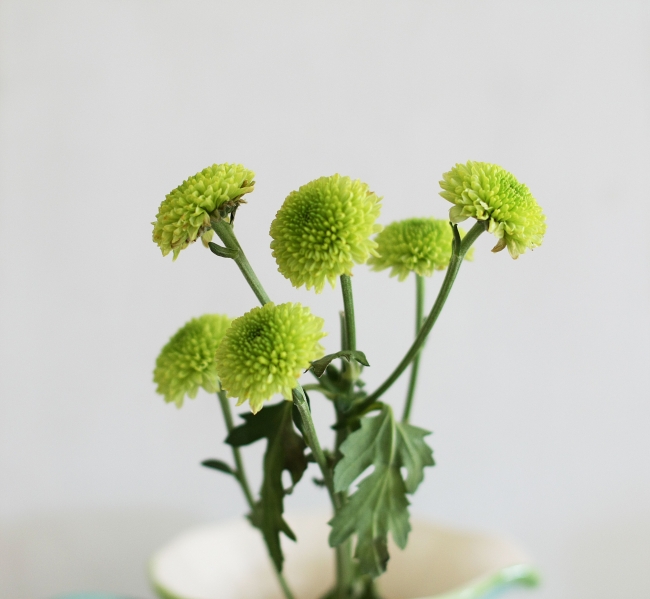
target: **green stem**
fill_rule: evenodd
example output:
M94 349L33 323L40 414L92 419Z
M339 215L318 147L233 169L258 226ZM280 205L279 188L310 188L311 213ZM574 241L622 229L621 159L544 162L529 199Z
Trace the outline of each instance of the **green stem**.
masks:
M356 327L351 277L345 274L340 276L344 308L344 313L342 317L342 326L341 345L344 350L356 350ZM350 538L336 547L337 559L337 599L345 599L348 595L354 574L354 567L352 559L352 539ZM337 455L340 447L348 435L347 427L337 429L335 448ZM349 364L344 364L344 368L351 368L350 393L354 388L354 381L360 372L358 367L352 359ZM347 491L338 493L338 501L342 507L347 501ZM341 417L340 408L337 401L335 404L338 421Z
M311 451L320 469L327 489L334 507L337 512L340 507L339 501L334 489L332 472L318 438L308 404L302 388L299 384L292 392L293 400L300 414L303 427L303 433L305 440Z
M232 452L236 467L236 477L241 487L251 511L254 507L254 500L247 478L244 467L243 461L239 447L232 446ZM229 402L224 391L220 390L217 394L221 407L228 433L232 431L234 427L234 423Z
M302 388L298 385L293 391L293 400L300 414L303 425L304 437L320 469L336 514L342 506L341 499L334 491L332 470L327 462L327 459L318 439L307 401ZM234 259L249 285L262 305L270 302L270 298L266 293L249 263L235 235L231 223L221 220L212 222L212 227L226 247L238 251ZM338 593L339 599L345 599L350 578L351 561L348 566L342 558L342 554L337 547L338 585ZM294 599L281 572L276 571L278 578L287 599ZM352 311L351 315L352 323L352 333L354 337L354 318L351 291L351 286L348 280L346 284L349 291L349 300Z
M236 467L235 477L242 489L250 509L253 510L255 503L245 471L243 461L239 447L232 446L232 452ZM234 423L229 402L224 391L220 390L217 394L221 407L228 433L232 431L234 427ZM288 585L283 573L274 566L274 569L279 583L282 589L286 599L294 599L294 596Z
M342 349L356 350L356 333L354 309L353 295L352 291L351 276L343 274L340 277L343 299L345 316L346 338L347 347L343 347Z
M422 353L422 347L413 360L411 367L411 372L407 394L402 419L402 423L408 423L412 406L417 380L420 360ZM425 284L425 278L415 272L416 290L416 307L415 330L415 335L418 335L423 324L424 316Z
M454 240L451 259L442 285L435 302L429 314L415 340L402 360L388 378L370 395L355 407L355 411L361 412L372 404L388 390L409 365L421 349L441 312L452 287L465 255L476 239L486 230L484 221L478 221L461 241L456 226L452 224L454 232Z
M232 224L224 220L216 221L212 220L212 227L226 247L233 250L238 250L234 260L251 288L262 305L270 302L269 298L254 272L243 251L235 235Z

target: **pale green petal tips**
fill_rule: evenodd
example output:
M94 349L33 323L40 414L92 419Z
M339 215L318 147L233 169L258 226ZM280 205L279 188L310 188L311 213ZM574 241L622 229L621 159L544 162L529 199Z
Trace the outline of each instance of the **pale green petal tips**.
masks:
M242 196L254 190L254 173L241 165L224 163L213 165L190 177L166 196L160 207L154 223L153 240L160 248L164 256L173 251L174 261L183 249L210 230L210 216L218 218L235 210L238 205L245 202Z
M372 256L367 263L377 272L391 267L390 276L397 276L400 281L405 279L411 271L421 276L431 276L434 270L443 270L448 266L451 256L453 236L451 227L448 221L428 217L408 219L392 223L376 236L378 256ZM466 258L471 260L471 249ZM463 236L464 231L460 230Z
M176 333L163 348L157 359L154 374L154 381L158 386L156 391L164 397L166 402L176 404L180 409L186 395L191 398L195 398L200 387L209 392L216 392L219 388L219 381L216 368L215 353L231 322L227 316L216 314L208 314L191 320L180 329Z
M295 287L315 288L316 292L321 292L327 280L333 287L338 276L351 273L354 263L364 264L370 256L376 253L376 243L369 237L382 229L375 221L379 215L381 199L374 194L364 182L337 175L316 179L294 191L286 198L271 226L270 233L273 240L271 246L280 273L290 280Z
M311 362L323 356L324 350L319 341L325 334L322 330L323 320L311 314L310 310L300 304L287 303L278 305L269 302L262 307L256 307L233 322L216 353L216 363L222 386L230 397L238 397L238 406L249 400L252 413L257 413L263 406L263 402L277 393L283 394L285 398L290 399L292 390L298 385L298 378L309 367Z
M471 217L488 222L488 231L494 234L499 240L493 251L499 251L507 247L511 255L515 259L527 249L532 249L541 245L546 229L545 216L526 185L519 183L513 175L501 167L490 163L468 161L466 164L458 164L444 175L440 185L443 190L440 195L454 205L450 210L450 221L457 223Z

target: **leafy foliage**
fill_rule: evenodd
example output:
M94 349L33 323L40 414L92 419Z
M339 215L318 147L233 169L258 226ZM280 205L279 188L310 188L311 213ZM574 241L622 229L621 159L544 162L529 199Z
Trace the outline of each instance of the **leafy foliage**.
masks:
M362 480L357 490L342 509L330 522L332 528L329 539L330 545L334 547L342 543L353 534L358 535L355 553L362 573L376 577L385 571L389 557L387 545L389 531L398 547L405 548L410 530L407 493L414 493L424 476L424 467L434 465L432 451L423 439L430 432L414 426L397 422L389 406L384 405L378 416L361 418L361 427L351 434L340 447L343 457L337 465L334 474L334 486L336 492L346 491L354 481L370 467L374 467L373 472ZM406 479L402 477L401 468L406 469Z
M283 558L280 542L280 532L295 541L296 536L283 518L283 498L293 489L285 490L282 484L282 474L285 469L290 473L293 486L298 483L307 467L308 461L305 452L306 446L302 437L294 431L292 416L292 401L283 401L277 404L266 407L255 415L250 413L241 415L245 423L233 429L227 437L226 442L236 447L250 444L263 438L267 438L267 447L264 458L264 475L259 501L249 516L251 523L262 531L277 569L282 570Z

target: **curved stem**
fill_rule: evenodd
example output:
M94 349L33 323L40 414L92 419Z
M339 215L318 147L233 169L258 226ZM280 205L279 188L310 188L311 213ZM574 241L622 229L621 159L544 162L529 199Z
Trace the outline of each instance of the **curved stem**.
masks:
M347 347L343 347L342 349L356 350L356 332L354 306L351 279L349 275L342 274L340 277L343 299L345 316L346 338Z
M237 255L233 258L251 288L262 305L270 302L269 298L254 272L243 251L235 235L232 224L223 220L216 221L212 220L212 227L226 247L233 250L237 250Z
M452 225L454 233L454 240L451 259L442 285L435 302L417 337L404 357L388 378L371 394L355 407L355 411L361 412L372 404L388 390L413 360L426 340L443 308L452 287L465 255L471 246L481 233L485 231L485 221L478 221L461 241L456 225Z
M243 461L239 447L232 446L232 452L236 467L235 477L242 489L250 509L253 510L255 503L245 471ZM234 423L229 403L224 391L220 390L217 394L221 407L228 433L232 431L234 427ZM295 599L282 572L274 566L274 570L279 583L286 599Z
M402 423L407 423L409 419L417 381L420 360L422 353L422 347L413 360L411 367L411 373L409 383L402 419ZM415 272L416 290L416 307L415 330L416 337L418 335L423 324L425 292L425 278Z

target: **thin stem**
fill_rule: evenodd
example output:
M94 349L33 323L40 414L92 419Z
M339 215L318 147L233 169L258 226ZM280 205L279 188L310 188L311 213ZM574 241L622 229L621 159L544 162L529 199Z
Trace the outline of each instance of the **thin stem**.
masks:
M232 446L232 452L236 467L236 477L246 498L246 500L251 510L254 508L254 500L247 478L244 467L243 461L239 447ZM221 407L228 433L232 431L234 427L234 423L229 402L224 391L220 390L217 394Z
M411 372L407 394L402 419L402 423L407 423L409 419L417 381L420 360L422 353L422 347L413 360L411 367ZM423 324L424 316L425 286L425 278L415 272L416 290L416 307L415 330L415 335L418 335Z
M327 462L327 459L319 441L312 418L310 409L307 403L302 387L298 385L292 392L293 400L300 414L303 427L303 433L305 440L311 451L320 469L334 508L338 510L340 506L338 499L334 491L332 472Z
M269 298L254 272L243 251L235 235L232 224L224 220L216 221L212 220L212 227L226 247L230 249L237 250L237 254L234 260L251 288L262 305L270 302Z
M304 437L320 469L336 514L341 509L346 494L334 492L332 470L327 462L327 459L320 445L314 425L310 410L301 387L297 386L292 393L294 403L298 409L301 417ZM351 559L351 543L347 541L335 548L336 552L337 588L336 599L345 599L348 595L348 590L352 579L353 571Z
M345 274L340 277L344 307L344 312L341 319L341 345L343 350L356 350L356 327L351 277ZM337 598L342 599L346 598L354 575L354 568L352 558L352 538L348 539L336 547L337 557ZM338 455L340 446L346 439L348 435L347 427L337 429L335 449ZM354 381L360 371L356 364L352 360L343 367L351 369L350 392L354 389ZM347 491L343 491L337 494L339 503L342 507L347 501ZM341 418L340 407L336 401L335 406L337 414L337 420Z
M342 349L356 350L356 333L354 309L353 295L352 291L351 276L343 274L340 277L343 299L345 316L346 336L347 347Z
M245 471L243 461L239 447L232 446L233 457L236 465L236 470L235 477L242 489L250 509L253 510L255 503ZM229 402L224 391L220 390L217 394L221 407L228 433L232 431L234 427L234 423ZM275 573L286 599L295 599L282 572L276 568L273 561Z
M354 408L360 412L371 405L388 390L404 371L415 357L426 340L443 308L452 287L465 255L471 246L481 233L485 231L485 221L478 221L461 241L456 226L453 227L455 237L450 262L442 285L435 302L417 337L404 357L388 378L370 395Z
M324 452L319 442L308 404L302 387L298 385L293 391L293 400L300 414L303 425L303 435L320 469L333 506L336 514L342 506L342 497L334 492L333 475ZM237 250L237 254L234 259L251 288L262 305L270 302L270 298L266 293L245 256L230 223L221 220L212 222L212 227L227 248ZM352 565L350 559L345 559L345 550L349 550L347 546L342 549L337 548L338 592L338 599L345 599L352 574ZM292 594L281 572L276 570L277 576L287 599L293 599ZM348 281L341 286L347 285L349 295L349 306L351 311L352 331L352 337L354 341L354 317L350 282L348 276ZM344 290L344 302L347 314L348 307ZM346 334L350 335L350 328L348 324Z

